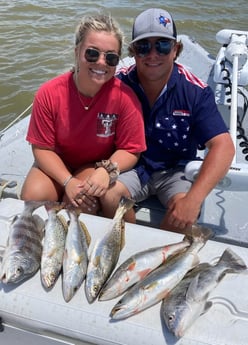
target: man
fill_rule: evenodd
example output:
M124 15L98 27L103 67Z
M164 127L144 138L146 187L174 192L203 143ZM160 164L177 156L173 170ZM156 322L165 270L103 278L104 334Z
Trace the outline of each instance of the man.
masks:
M119 78L126 82L136 93L142 103L145 125L147 149L142 155L135 169L120 175L119 179L115 186L105 195L106 201L112 200L117 204L121 195L131 196L138 202L147 198L151 195L156 195L167 210L161 224L161 229L180 232L184 232L197 221L203 201L215 186L226 174L233 158L235 149L227 128L217 108L212 90L204 83L175 61L182 49L182 43L177 41L176 27L171 15L163 9L152 8L141 13L134 21L132 39L129 49L137 64L119 72ZM195 159L198 147L206 147L208 151L196 180L193 184L186 180L184 174L184 169L187 162ZM135 222L135 214L133 210L127 216L126 221ZM111 217L111 210L104 209L104 214Z

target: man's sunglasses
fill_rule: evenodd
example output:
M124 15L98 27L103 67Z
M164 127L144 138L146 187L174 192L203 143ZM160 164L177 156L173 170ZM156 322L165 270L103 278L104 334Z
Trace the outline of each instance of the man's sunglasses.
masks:
M119 62L119 55L115 53L109 52L102 52L97 49L93 48L87 48L85 51L85 58L87 61L88 62L94 63L98 61L101 53L103 53L104 54L106 63L110 66L113 67L117 66Z
M140 57L144 57L150 53L154 46L156 50L159 55L168 55L171 51L172 48L174 44L174 41L172 40L158 39L153 45L149 40L145 39L143 39L133 43L132 47L134 51L134 53Z

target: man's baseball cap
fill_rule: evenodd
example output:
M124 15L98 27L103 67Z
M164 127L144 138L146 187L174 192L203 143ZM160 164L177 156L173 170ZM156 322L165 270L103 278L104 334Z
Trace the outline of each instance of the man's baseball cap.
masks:
M144 11L138 15L135 19L133 26L132 39L131 44L139 40L151 37L162 37L171 39L176 40L177 38L177 33L175 24L173 19L171 15L166 11L162 9L156 8L152 8Z

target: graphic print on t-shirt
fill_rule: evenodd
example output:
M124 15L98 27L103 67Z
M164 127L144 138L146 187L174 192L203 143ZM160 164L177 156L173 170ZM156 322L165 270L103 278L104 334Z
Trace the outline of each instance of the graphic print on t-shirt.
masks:
M115 133L116 123L117 119L117 115L115 114L98 113L97 120L97 131L96 135L100 137L106 137L113 136Z

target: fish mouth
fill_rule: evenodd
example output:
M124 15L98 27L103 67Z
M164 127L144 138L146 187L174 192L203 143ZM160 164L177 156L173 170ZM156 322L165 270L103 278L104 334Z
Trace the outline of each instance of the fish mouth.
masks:
M110 315L111 318L115 318L114 315L115 317L116 313L124 309L123 308L122 306L116 306L111 310Z
M132 315L127 311L124 304L118 303L113 308L110 313L110 317L115 320L119 320L127 318Z

